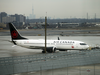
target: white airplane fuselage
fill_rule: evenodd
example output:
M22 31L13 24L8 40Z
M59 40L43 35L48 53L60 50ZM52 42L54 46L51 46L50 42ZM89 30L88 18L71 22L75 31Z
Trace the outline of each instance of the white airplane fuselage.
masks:
M49 48L55 48L59 50L59 49L62 50L78 50L87 49L89 46L83 42L79 41L71 40L47 40L46 47ZM45 40L35 40L30 39L26 40L12 40L15 41L17 45L23 47L33 49L44 49L45 45Z

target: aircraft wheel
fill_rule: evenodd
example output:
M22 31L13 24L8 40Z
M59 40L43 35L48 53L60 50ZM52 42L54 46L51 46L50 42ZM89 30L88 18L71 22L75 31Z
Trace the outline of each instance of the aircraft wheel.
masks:
M45 53L45 51L42 51L42 53Z

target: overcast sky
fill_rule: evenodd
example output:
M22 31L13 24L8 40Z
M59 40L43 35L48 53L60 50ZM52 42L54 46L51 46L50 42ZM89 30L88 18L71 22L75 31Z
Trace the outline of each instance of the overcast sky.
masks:
M89 18L93 18L95 17L95 13L96 13L96 17L99 18L100 18L100 0L0 0L0 12L7 12L9 14L22 14L24 15L25 13L25 16L29 16L29 14L32 14L32 5L34 9L34 13L36 16L36 18L38 18L46 16L46 12L47 12L47 16L53 18L86 18L87 16L87 12L89 17Z

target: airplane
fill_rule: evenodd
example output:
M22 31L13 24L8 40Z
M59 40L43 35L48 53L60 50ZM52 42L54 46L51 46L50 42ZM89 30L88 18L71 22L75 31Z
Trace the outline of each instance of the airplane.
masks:
M89 47L85 42L72 40L60 40L59 36L57 40L47 40L46 45L46 52L50 53L54 53L56 50L62 51L73 50L85 50L89 48ZM45 53L45 40L43 39L39 40L33 39L29 39L21 36L21 35L13 24L14 23L9 23L10 32L11 36L11 42L15 45L27 48L32 49L42 49L42 53Z

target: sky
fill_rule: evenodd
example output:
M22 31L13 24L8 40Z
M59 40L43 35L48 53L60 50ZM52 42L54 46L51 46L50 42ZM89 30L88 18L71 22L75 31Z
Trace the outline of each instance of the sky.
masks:
M8 14L22 14L26 16L29 16L29 14L32 14L32 6L34 9L34 13L36 16L36 18L44 18L45 16L53 18L87 18L87 12L88 14L88 18L95 18L95 14L96 14L96 18L100 18L100 0L0 0L0 12L6 12Z

